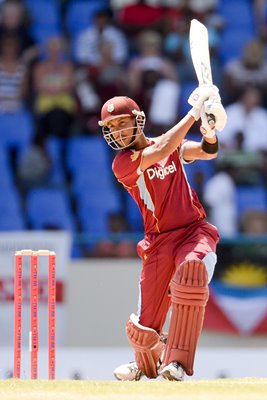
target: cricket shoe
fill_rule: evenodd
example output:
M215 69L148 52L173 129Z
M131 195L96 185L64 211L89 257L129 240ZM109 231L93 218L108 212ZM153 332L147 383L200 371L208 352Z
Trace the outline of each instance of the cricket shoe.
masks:
M114 370L114 375L117 380L122 381L138 381L144 376L143 372L139 369L135 361L133 361L126 364L121 365Z
M165 379L171 381L183 381L185 373L183 368L182 367L177 361L173 361L162 369L159 373L159 376L161 376Z

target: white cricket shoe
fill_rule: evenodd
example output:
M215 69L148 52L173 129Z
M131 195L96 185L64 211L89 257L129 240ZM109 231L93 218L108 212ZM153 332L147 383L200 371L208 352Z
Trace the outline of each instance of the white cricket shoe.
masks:
M171 381L183 381L185 373L183 368L182 367L177 361L173 361L162 369L159 373L159 375L163 377L165 379Z
M135 361L125 364L121 365L114 370L114 375L117 380L122 381L139 381L144 374L143 373L138 367Z

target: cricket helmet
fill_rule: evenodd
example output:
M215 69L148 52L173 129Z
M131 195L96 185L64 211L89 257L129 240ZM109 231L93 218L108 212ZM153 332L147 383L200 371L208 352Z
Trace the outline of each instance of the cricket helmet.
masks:
M143 130L145 123L145 114L140 109L136 102L132 99L126 96L117 96L110 99L102 106L101 113L101 119L98 123L102 128L102 130L104 137L107 142L113 149L118 150L129 147L133 144L135 140L139 133ZM121 117L131 117L135 118L134 134L132 135L132 139L130 144L126 145L118 144L114 138L112 133L108 127L107 128L107 123L112 120ZM123 129L119 131L120 133Z

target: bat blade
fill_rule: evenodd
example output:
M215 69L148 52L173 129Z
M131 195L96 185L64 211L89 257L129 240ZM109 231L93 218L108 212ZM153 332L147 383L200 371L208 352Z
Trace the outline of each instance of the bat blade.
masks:
M208 33L207 29L204 24L195 19L191 20L189 35L190 48L191 56L194 68L198 79L199 85L208 84L212 84L212 76L210 60L209 45ZM208 122L211 126L215 124L215 118L213 114L207 114Z
M210 61L208 34L207 28L203 24L197 20L193 19L190 25L189 39L190 43L190 48L192 60L197 77L200 85L205 84L212 84L212 75Z

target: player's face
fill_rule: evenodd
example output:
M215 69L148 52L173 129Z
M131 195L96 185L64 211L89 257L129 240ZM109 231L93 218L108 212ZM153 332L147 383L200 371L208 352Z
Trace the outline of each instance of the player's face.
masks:
M107 123L107 127L109 130L113 138L119 146L119 147L124 148L128 146L131 142L134 131L135 125L135 118L133 117L120 117L110 121Z

